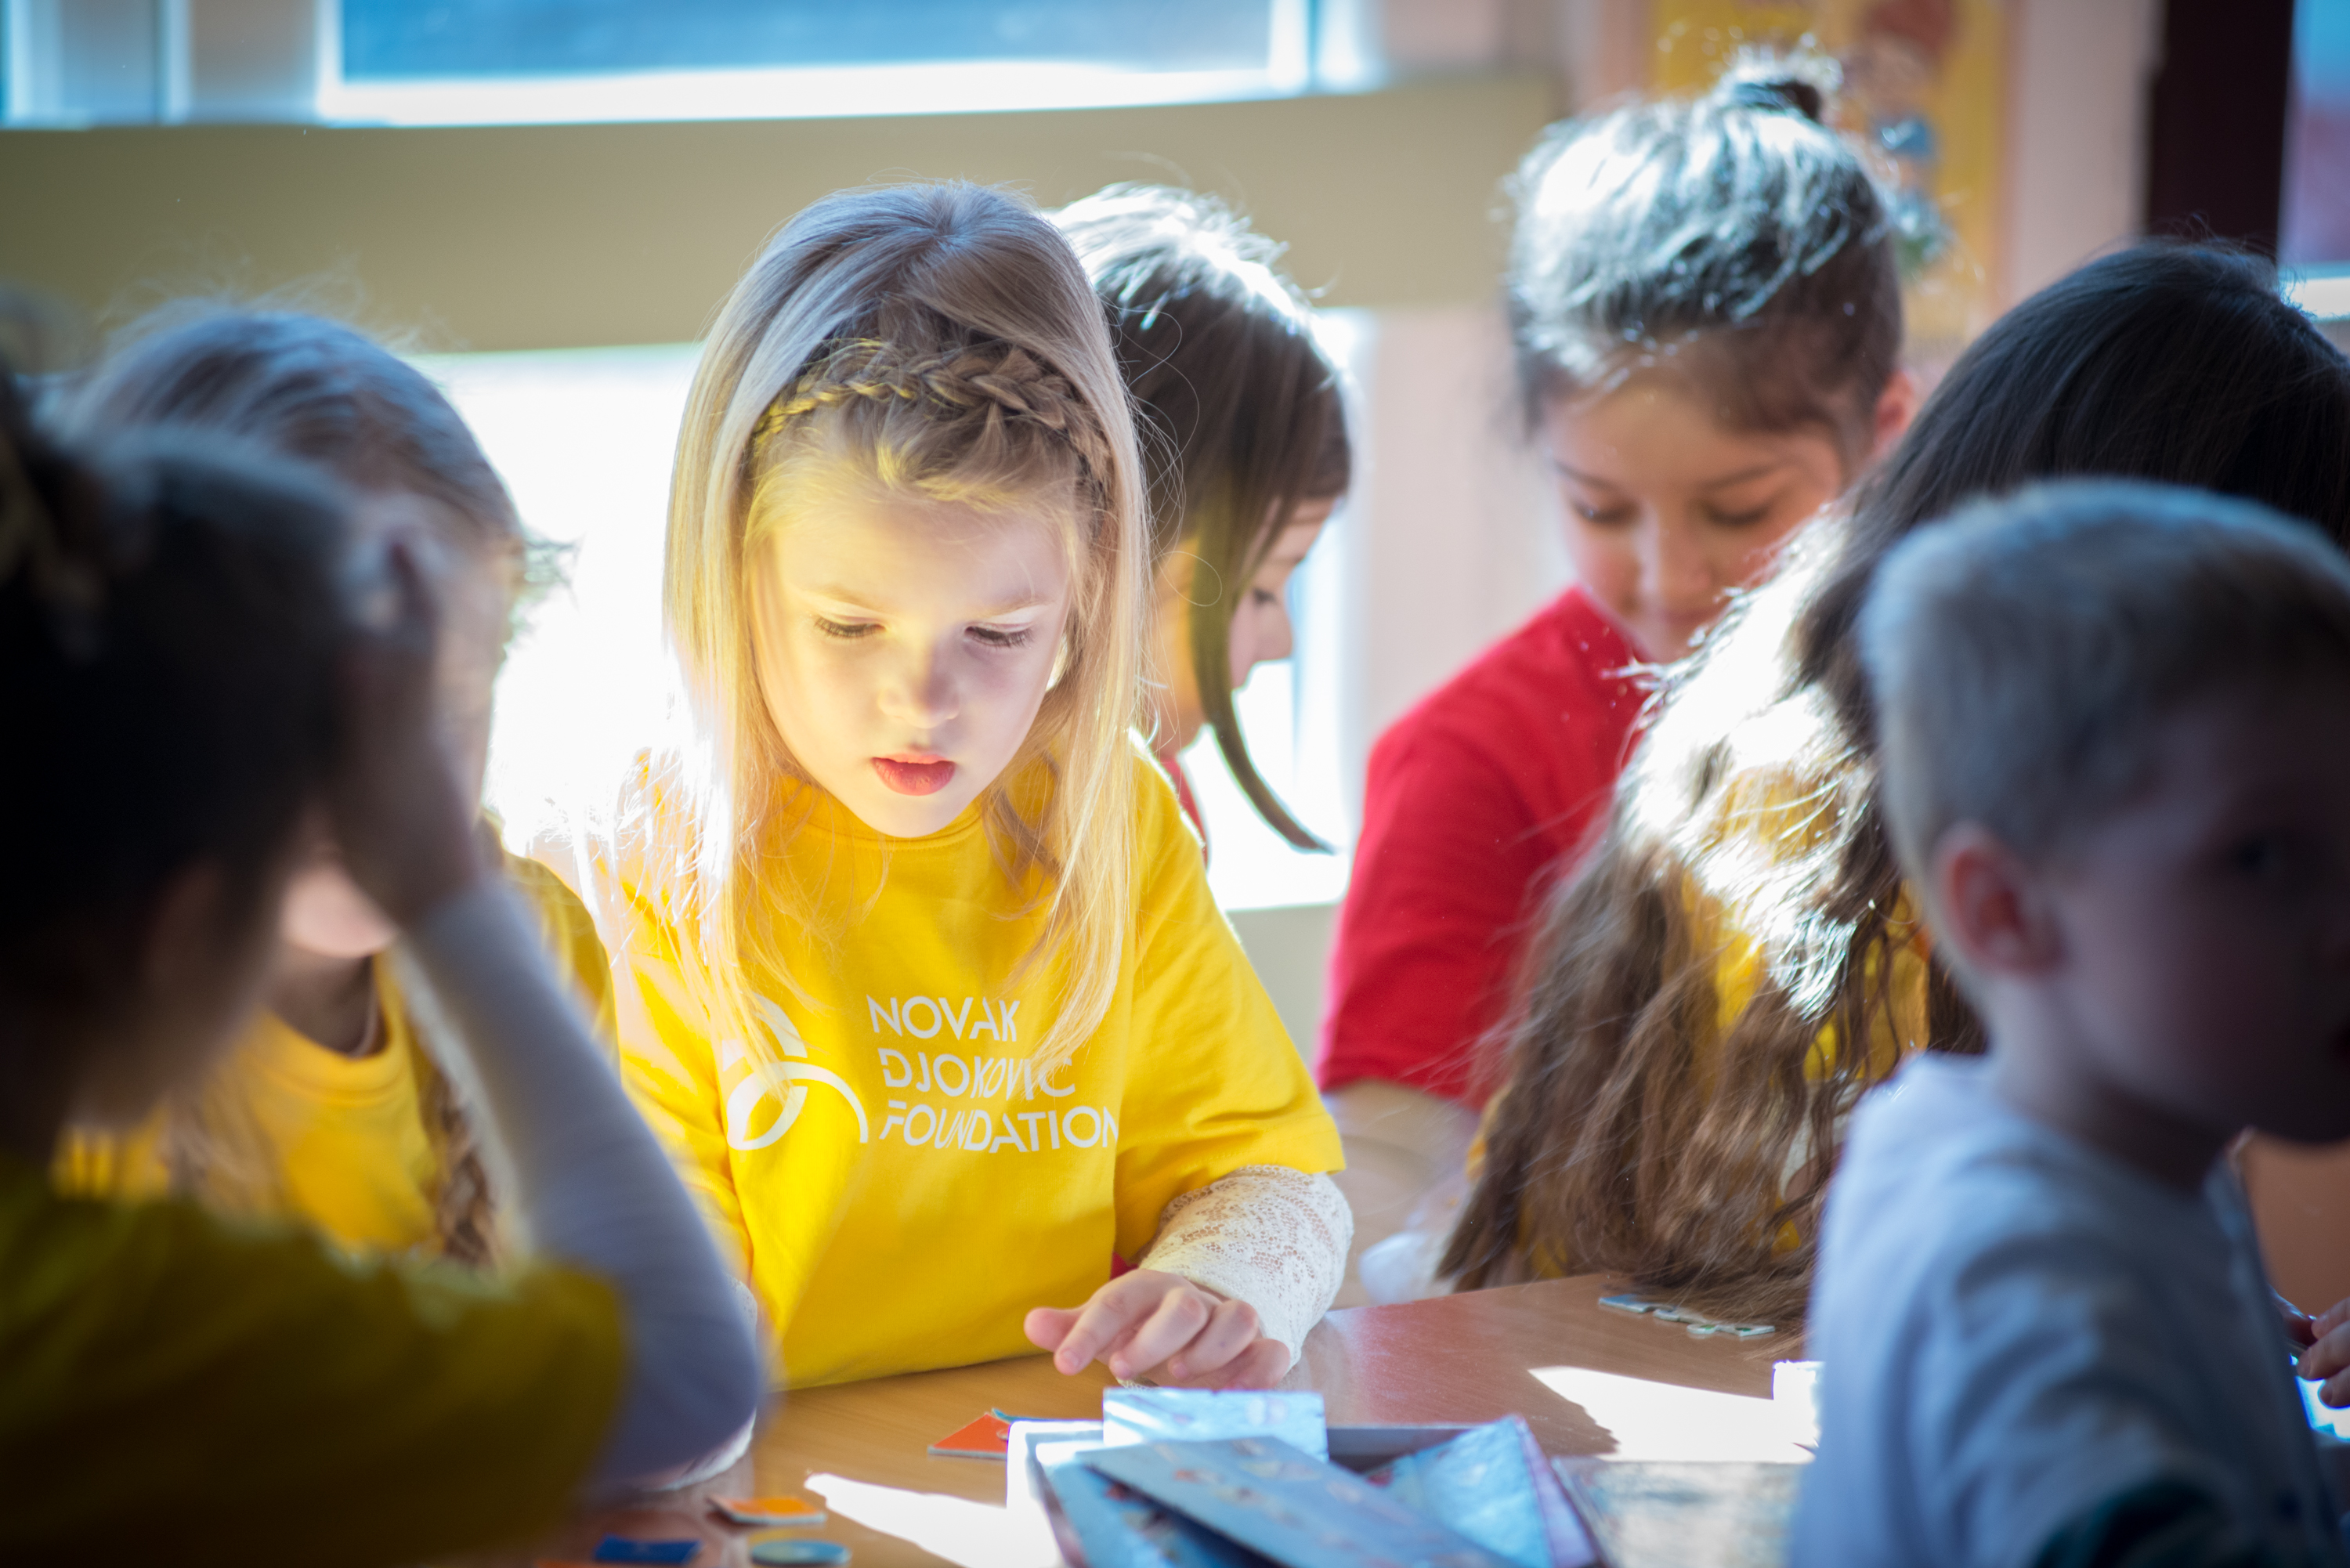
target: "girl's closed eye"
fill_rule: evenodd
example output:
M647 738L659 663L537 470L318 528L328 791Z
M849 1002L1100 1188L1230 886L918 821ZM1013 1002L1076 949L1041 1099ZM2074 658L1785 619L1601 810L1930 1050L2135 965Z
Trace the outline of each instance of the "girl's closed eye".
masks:
M1026 626L1007 627L978 624L969 627L969 634L973 640L989 647L1009 649L1026 645L1033 638L1033 628Z
M812 618L813 623L821 633L828 637L844 640L853 640L863 638L879 629L878 623L837 620L819 615Z

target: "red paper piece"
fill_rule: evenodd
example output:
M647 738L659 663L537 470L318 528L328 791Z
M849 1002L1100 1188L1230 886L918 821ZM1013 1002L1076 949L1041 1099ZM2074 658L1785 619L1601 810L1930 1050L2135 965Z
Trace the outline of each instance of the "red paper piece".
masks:
M962 1428L930 1445L928 1451L931 1456L1004 1459L1008 1454L1009 1424L992 1413L983 1414Z

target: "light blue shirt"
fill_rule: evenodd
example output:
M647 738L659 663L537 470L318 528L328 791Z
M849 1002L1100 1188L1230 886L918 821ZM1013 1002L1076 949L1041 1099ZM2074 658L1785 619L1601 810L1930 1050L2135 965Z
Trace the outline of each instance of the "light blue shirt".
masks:
M1808 1326L1810 1353L1821 1361L1819 1449L1799 1501L1792 1560L1796 1568L1867 1568L1868 1564L2024 1565L2060 1531L2116 1495L2154 1481L2181 1481L2217 1499L2243 1533L2289 1563L2348 1563L2240 1186L2222 1163L2193 1197L2011 1110L1991 1093L1984 1058L1915 1058L1858 1107L1828 1203Z

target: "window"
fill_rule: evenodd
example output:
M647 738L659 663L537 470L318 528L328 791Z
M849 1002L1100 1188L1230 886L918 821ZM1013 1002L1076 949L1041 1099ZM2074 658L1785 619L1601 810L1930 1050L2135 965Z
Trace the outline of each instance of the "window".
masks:
M629 0L331 0L335 32L318 92L322 119L402 123L430 123L846 115L1047 108L1235 99L1298 92L1313 85L1312 46L1319 12L1337 0L675 0L657 7Z
M347 82L680 70L897 65L955 61L1050 61L1148 70L1265 71L1274 50L1275 0L1013 0L996 5L948 0L681 0L651 7L637 0L340 0L342 76Z
M0 118L9 124L47 126L216 119L443 124L867 115L1209 101L1373 86L1363 0L0 0Z
M2281 225L2280 260L2291 268L2338 271L2346 275L2330 309L2314 300L2304 300L2318 315L2350 316L2350 181L2344 177L2350 165L2350 0L2299 0L2295 13L2291 108L2287 135L2285 187Z

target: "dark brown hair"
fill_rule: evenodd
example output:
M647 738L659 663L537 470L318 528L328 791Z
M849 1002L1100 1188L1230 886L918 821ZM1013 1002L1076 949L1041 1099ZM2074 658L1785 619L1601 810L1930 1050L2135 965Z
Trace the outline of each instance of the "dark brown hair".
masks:
M1488 1122L1484 1164L1442 1264L1469 1288L1541 1272L1613 1272L1731 1315L1792 1324L1803 1315L1821 1201L1846 1111L1904 1049L1979 1050L1980 1026L1939 966L1926 978L1922 1010L1902 1006L1894 974L1914 935L1876 795L1871 712L1853 624L1876 565L1895 542L1967 501L2060 475L2113 475L2196 486L2251 499L2350 538L2350 362L2277 294L2272 271L2256 259L2211 247L2147 244L2090 264L2014 308L1962 355L1898 448L1849 504L1801 538L1777 580L1738 605L1700 654L1677 671L1597 846L1545 910L1502 1044L1505 1088ZM1725 1019L1719 985L1732 930L1755 943L1752 999Z
M1295 819L1254 769L1232 705L1230 629L1251 580L1301 503L1341 496L1350 483L1351 456L1336 373L1316 341L1304 295L1274 268L1280 250L1214 198L1162 187L1119 184L1065 208L1055 216L1107 306L1121 372L1135 400L1149 485L1154 567L1180 547L1191 555L1187 647L1205 715L1227 764L1263 820L1298 848L1328 848Z
M444 534L476 557L512 563L525 586L546 574L543 553L527 539L502 481L453 406L421 373L356 329L311 314L187 302L161 308L131 327L120 344L65 401L65 415L76 428L91 431L130 428L228 433L328 471L358 492L411 494L432 504L431 514ZM423 1114L441 1151L444 1180L436 1200L436 1226L446 1255L476 1265L493 1261L495 1231L490 1183L476 1134L447 1075L436 1064L424 1086Z
M63 1102L76 1072L75 1047L110 1028L139 988L137 960L157 897L185 869L208 863L224 872L234 923L268 919L265 898L288 864L296 823L331 757L335 669L346 622L335 581L346 535L343 502L323 481L216 442L127 439L95 450L55 445L31 426L13 377L0 368L0 725L13 761L0 771L0 819L14 824L0 856L0 1085L18 1113Z
M1814 57L1741 61L1703 98L1645 102L1553 128L1522 162L1513 185L1518 208L1507 294L1524 415L1531 426L1547 401L1603 391L1640 370L1677 370L1712 403L1716 419L1729 430L1780 431L1814 426L1832 435L1855 472L1873 445L1875 407L1897 368L1904 328L1893 230L1885 198L1853 148L1821 123L1834 66Z

